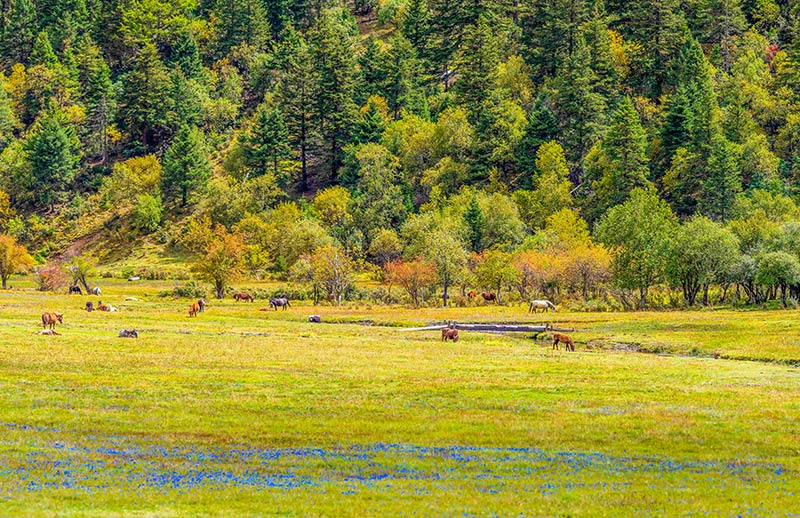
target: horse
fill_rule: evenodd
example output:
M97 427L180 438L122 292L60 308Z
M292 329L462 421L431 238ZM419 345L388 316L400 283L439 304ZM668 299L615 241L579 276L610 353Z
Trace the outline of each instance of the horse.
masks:
M196 317L199 311L199 305L197 302L193 302L190 306L189 311L189 317Z
M556 308L554 304L548 300L532 300L530 303L529 312L538 312L538 309L542 309L546 312L551 309L555 312Z
M558 344L562 341L565 345L565 349L568 351L575 351L575 347L574 342L571 336L567 334L559 333L553 333L553 349L558 350Z
M98 296L102 295L101 294L101 291L99 287L95 287L91 290L91 294Z
M111 312L111 308L109 305L105 305L100 301L99 300L96 307L97 311Z
M82 291L80 287L76 284L69 286L68 294L77 294L82 295Z
M282 307L284 311L290 306L288 298L270 298L270 306L275 308L275 311L278 311L278 306Z
M197 301L197 303L199 308L199 312L204 312L205 306L206 304L204 299L202 298Z
M469 300L473 300L478 294L477 292L473 290L474 291L470 291L467 295L469 299Z
M242 292L234 294L233 298L237 301L254 302L254 297L250 294L245 292Z
M308 322L313 323L321 323L321 319L320 315L310 315L308 318Z
M63 317L61 313L47 312L42 314L43 328L54 330L55 325L58 323L63 323Z
M85 307L87 312L91 312L94 310L93 303L90 301L87 302Z
M138 338L138 333L135 329L133 330L121 330L119 334L119 337L124 338Z
M457 329L447 327L442 329L442 341L445 342L449 339L453 341L454 343L458 341L459 337L459 334Z
M488 293L484 292L480 294L486 303L487 302L493 301L497 304L497 297L496 293L492 292Z

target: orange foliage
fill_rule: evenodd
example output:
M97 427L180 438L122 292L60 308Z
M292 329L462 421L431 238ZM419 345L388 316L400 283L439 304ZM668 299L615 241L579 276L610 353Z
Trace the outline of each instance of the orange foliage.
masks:
M419 307L422 294L424 289L434 283L436 279L436 273L435 266L429 262L419 258L412 261L397 260L390 262L385 265L386 277L387 282L400 284L414 301L415 307Z

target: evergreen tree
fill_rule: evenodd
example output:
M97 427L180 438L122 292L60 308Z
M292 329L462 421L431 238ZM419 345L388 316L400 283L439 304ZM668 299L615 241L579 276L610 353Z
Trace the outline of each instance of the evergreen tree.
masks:
M481 15L477 24L473 26L466 32L457 65L458 79L454 88L461 102L471 114L473 123L480 118L484 108L484 102L490 94L496 84L497 68L499 61L499 51L496 37L492 29L489 18Z
M82 87L83 97L87 112L85 129L84 146L89 156L101 158L104 165L108 163L109 140L108 129L111 123L115 106L113 99L111 76L110 68L103 58L98 47L91 39L89 35L84 35L78 43L77 64L78 80Z
M162 191L165 199L171 200L180 199L180 205L185 206L191 193L203 187L211 175L211 165L205 150L203 135L199 129L187 126L183 126L178 132L164 156L163 165Z
M36 12L33 0L14 0L7 20L4 26L0 48L7 67L16 62L26 63L33 48L37 30Z
M702 185L703 197L700 203L701 210L712 219L726 220L730 215L736 196L741 192L742 186L740 163L740 147L721 136L716 136L712 143L711 153L708 160L708 170L707 177Z
M647 138L633 103L629 97L624 97L611 119L610 126L601 144L601 149L605 159L603 175L596 188L599 200L604 210L622 203L634 188L650 188L647 152Z
M342 148L347 142L357 119L357 107L354 101L356 84L355 35L357 31L350 16L337 9L329 9L324 12L314 32L314 65L319 75L319 87L316 93L316 111L320 117L320 130L331 179L336 179L342 163Z
M373 96L368 99L367 103L360 111L360 116L354 136L354 142L357 144L363 144L373 142L378 143L386 126L388 107L384 99L377 96Z
M371 95L384 95L383 90L387 82L387 72L385 68L387 61L386 52L382 49L382 44L376 38L370 38L367 41L363 52L358 59L360 75L360 84L358 89L359 101L364 103Z
M430 12L427 0L410 0L406 7L406 12L401 25L401 30L403 35L415 49L419 56L426 56L427 42L430 35Z
M278 100L284 115L290 142L299 155L301 164L301 192L306 192L309 187L308 158L312 142L316 133L319 119L315 101L319 85L319 76L313 62L311 50L305 40L291 30L283 42L283 61L278 65L279 77L276 88Z
M540 101L528 117L528 123L522 140L518 148L517 157L517 166L519 170L530 175L536 171L535 163L537 150L543 144L552 140L556 140L559 135L558 120L549 107L544 102Z
M567 65L568 58L575 52L583 24L590 20L592 13L590 2L586 0L533 0L521 21L524 42L528 50L527 58L535 73L534 77L542 78L555 75Z
M486 221L482 210L479 204L476 196L472 196L466 209L463 216L467 229L468 235L467 240L467 244L471 251L476 252L480 252L483 238L482 232Z
M568 157L573 164L580 164L592 145L597 141L605 107L605 100L595 90L597 77L591 67L590 58L583 35L579 34L576 39L573 53L569 57L555 82L556 94L554 103L558 110L559 126L563 135L565 147L568 151Z
M686 33L686 24L681 7L681 0L638 0L634 2L623 2L619 9L616 26L622 33L642 46L642 51L633 55L631 67L635 84L642 91L653 97L659 97L668 87L678 54Z
M162 141L168 130L168 120L170 80L168 72L161 61L154 45L149 43L141 48L133 64L132 70L124 76L120 101L119 120L121 125L144 150L148 150Z
M401 110L407 107L414 107L420 104L419 100L422 96L418 89L418 79L420 72L420 68L414 48L402 35L397 35L392 40L390 49L386 54L386 77L384 87L385 96L395 119L399 117Z
M271 29L267 20L265 11L261 0L217 0L214 9L218 21L217 30L219 34L218 41L217 56L221 58L227 55L232 48L246 43L255 50L260 51L266 50L271 37Z
M265 104L261 104L257 110L253 127L249 133L241 138L244 148L245 157L253 176L260 176L270 171L279 181L283 175L279 166L281 162L291 157L291 148L288 138L288 131L281 112L278 108L272 108ZM285 182L280 186L286 188Z
M51 109L37 121L24 145L30 165L31 173L35 183L34 198L37 203L53 206L53 204L64 200L66 192L72 187L72 182L77 172L80 158L80 144L73 128L62 113L56 109Z
M702 29L703 41L719 45L721 54L723 68L728 71L733 60L733 39L744 31L748 24L742 11L741 0L699 0L698 11L699 25Z
M30 58L30 65L42 65L48 67L54 67L59 64L58 58L56 56L50 41L50 39L46 31L42 31L37 36Z
M178 65L186 78L193 79L199 78L202 73L202 63L198 46L192 34L187 30L183 30L177 35L177 39L171 50L170 62Z

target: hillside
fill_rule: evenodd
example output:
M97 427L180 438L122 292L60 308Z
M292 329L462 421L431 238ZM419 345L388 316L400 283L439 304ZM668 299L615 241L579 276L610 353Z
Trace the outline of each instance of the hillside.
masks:
M693 304L699 291L737 283L752 303L800 292L800 258L797 247L800 136L798 6L782 1L696 0L620 1L382 0L128 2L14 0L5 4L0 21L0 227L29 249L39 265L87 253L112 269L152 259L179 264L205 253L212 232L233 234L243 247L246 272L287 278L316 249L333 243L364 268L381 267L396 259L435 262L433 240L455 251L459 283L499 289L512 283L497 270L483 276L477 267L492 252L526 276L524 264L558 264L540 275L537 290L555 298L567 292L589 300L613 286L615 299L646 301L650 287L667 282ZM705 257L703 274L687 273L668 261L679 251L703 249L702 237L711 235L727 244L725 266ZM577 250L590 264L571 270L564 253ZM644 248L656 255L641 261L623 252Z

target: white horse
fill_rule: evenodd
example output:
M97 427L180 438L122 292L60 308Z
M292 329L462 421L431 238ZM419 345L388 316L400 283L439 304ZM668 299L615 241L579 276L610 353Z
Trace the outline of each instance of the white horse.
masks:
M532 300L530 303L529 312L538 312L539 309L543 309L545 313L546 312L551 309L555 312L556 308L553 303L548 300Z

